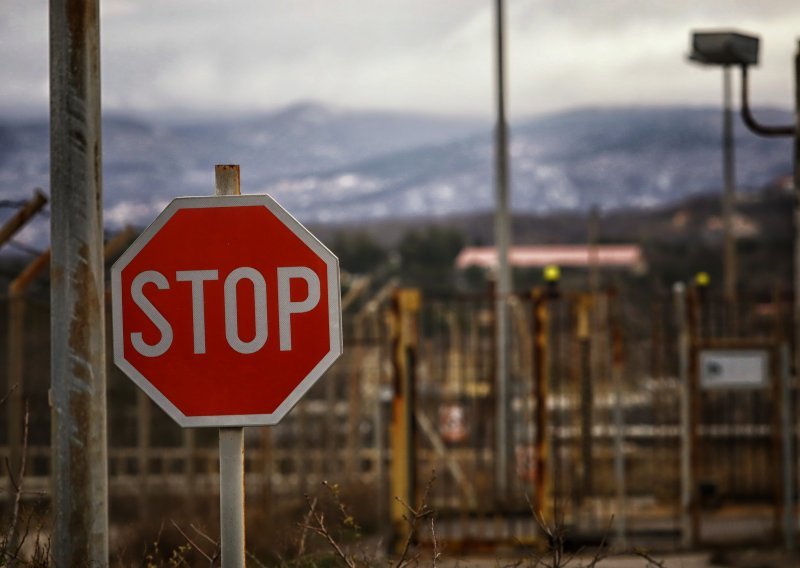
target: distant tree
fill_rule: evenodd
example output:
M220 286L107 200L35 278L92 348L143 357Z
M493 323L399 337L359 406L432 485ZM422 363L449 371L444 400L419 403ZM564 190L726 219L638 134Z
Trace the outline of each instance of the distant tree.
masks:
M388 259L388 252L376 242L372 236L365 232L339 232L332 242L331 249L339 258L341 269L354 274L364 274L374 271Z
M454 262L458 254L464 246L465 240L462 233L453 229L432 226L424 230L408 232L398 244L398 250L400 257L401 276L405 284L421 287L426 290L439 292L452 291L454 287L455 275Z

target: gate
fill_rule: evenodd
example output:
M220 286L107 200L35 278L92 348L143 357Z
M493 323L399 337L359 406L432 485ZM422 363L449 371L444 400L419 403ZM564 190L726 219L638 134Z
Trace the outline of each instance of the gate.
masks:
M494 303L491 296L418 298L408 311L408 302L395 301L395 357L403 358L395 367L395 402L406 417L406 428L392 433L393 458L403 458L395 449L403 443L410 463L393 465L393 480L403 469L409 482L389 489L409 504L422 500L437 513L436 539L453 547L533 542L541 532L541 524L560 527L575 540L594 542L607 538L622 546L633 543L675 548L737 537L737 531L759 540L775 540L787 518L780 464L794 461L782 445L780 346L791 310L781 298L753 299L739 303L737 314L695 289L687 296L664 295L639 306L611 290L594 293L563 293L554 288L543 288L508 299L511 325L508 431L510 446L506 495L498 495L495 462L503 454L495 449ZM709 390L697 387L698 355L702 348L765 345L772 361L767 386L759 389ZM399 530L404 507L395 506L395 528Z

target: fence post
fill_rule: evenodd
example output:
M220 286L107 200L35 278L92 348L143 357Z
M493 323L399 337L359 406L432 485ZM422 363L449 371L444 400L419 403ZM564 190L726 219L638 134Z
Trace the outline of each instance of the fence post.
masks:
M8 431L9 465L11 471L15 477L19 471L22 450L23 402L24 320L26 308L25 292L30 284L49 264L51 253L48 249L29 264L8 286L8 344L7 388L9 393ZM0 228L0 246L10 239L34 215L47 203L47 197L37 187L32 198ZM9 476L9 495L13 495L12 476ZM8 545L13 549L15 545L13 537Z
M361 390L361 381L365 374L362 372L366 338L363 321L356 321L354 327L354 335L356 342L348 376L348 420L347 443L347 457L345 465L345 471L348 478L352 478L360 470L362 444L359 430L362 417Z
M26 294L29 287L50 265L51 250L47 249L26 266L24 270L9 284L8 291L9 304L8 323L8 377L9 399L8 428L9 465L11 471L15 476L18 474L22 455L22 440L24 387L24 342L25 332L24 323L26 311ZM107 258L114 253L134 235L131 227L127 227L105 245L103 257ZM38 193L26 208L39 208L47 199ZM9 477L9 495L13 495L16 489L11 487L13 478ZM10 538L10 549L15 547L14 539Z
M702 323L702 310L701 305L703 290L698 290L698 286L693 286L687 295L686 323L688 351L687 394L688 430L687 434L688 448L688 489L691 532L690 541L691 547L696 547L700 543L701 531L700 505L697 484L699 468L699 427L701 419L701 394L699 389L698 366L698 342L703 338Z
M24 404L24 323L26 307L26 291L31 282L49 265L51 251L47 250L31 262L8 286L8 335L7 339L8 359L7 365L9 393L7 423L9 459L6 465L9 469L8 488L9 503L13 501L13 496L19 493L22 481L21 465L23 461L24 436L23 431L25 418L23 410ZM17 518L12 518L7 546L9 550L15 550L18 543ZM15 487L13 478L18 479Z
M689 432L690 428L689 382L689 335L687 323L686 304L686 290L683 283L674 283L673 290L678 338L677 344L678 352L678 373L680 392L680 430L681 452L680 456L681 476L681 498L680 502L682 547L688 549L692 544L692 529L690 512L691 498L691 462Z
M539 287L533 291L534 358L533 397L536 402L536 418L534 468L534 493L532 501L534 512L547 522L553 521L550 498L551 491L551 485L549 466L550 457L547 402L549 391L550 339L549 335L550 325L549 302L548 293Z
M421 302L420 293L415 289L400 289L395 292L393 302L392 332L394 387L392 406L392 422L390 427L392 455L391 476L391 513L394 544L399 544L398 536L406 529L404 516L409 514L402 502L414 508L417 493L416 466L416 429L414 417L415 407L415 388L418 339L416 325Z
M612 344L610 352L611 358L612 387L614 391L614 460L615 482L617 490L617 506L618 510L617 533L620 544L624 549L627 545L627 499L626 476L626 461L624 453L625 431L625 424L623 393L624 349L622 331L619 321L617 295L616 290L611 290L608 295L609 308L608 312Z
M594 293L580 295L578 301L577 310L576 334L580 348L580 405L581 437L581 468L582 475L580 497L581 501L591 494L593 489L592 468L592 421L593 403L592 364L592 312L596 301Z

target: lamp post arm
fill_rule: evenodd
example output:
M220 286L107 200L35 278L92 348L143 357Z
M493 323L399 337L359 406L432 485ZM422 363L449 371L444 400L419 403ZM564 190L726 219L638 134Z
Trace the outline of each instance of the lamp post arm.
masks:
M741 98L741 117L746 126L753 132L758 135L765 137L791 137L796 135L796 129L794 125L782 126L769 126L761 124L757 121L750 110L748 88L748 65L742 65Z

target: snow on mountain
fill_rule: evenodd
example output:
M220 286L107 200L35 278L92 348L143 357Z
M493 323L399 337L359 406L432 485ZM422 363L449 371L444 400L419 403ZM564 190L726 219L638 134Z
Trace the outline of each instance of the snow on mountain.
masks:
M242 167L242 186L245 193L268 192L303 222L357 223L362 220L417 216L440 216L486 210L493 206L493 147L491 124L470 120L395 113L344 111L311 104L299 104L268 115L227 121L155 122L116 115L104 118L103 142L105 219L111 229L126 224L147 225L173 196L208 195L213 191L214 163L239 163ZM511 123L512 207L517 211L585 210L596 204L606 209L656 206L721 187L721 112L717 109L666 107L582 109ZM0 199L19 200L37 186L49 190L48 122L0 120ZM740 188L756 188L791 171L791 140L757 139L736 122L737 181ZM791 113L768 109L756 113L765 123L791 123Z

